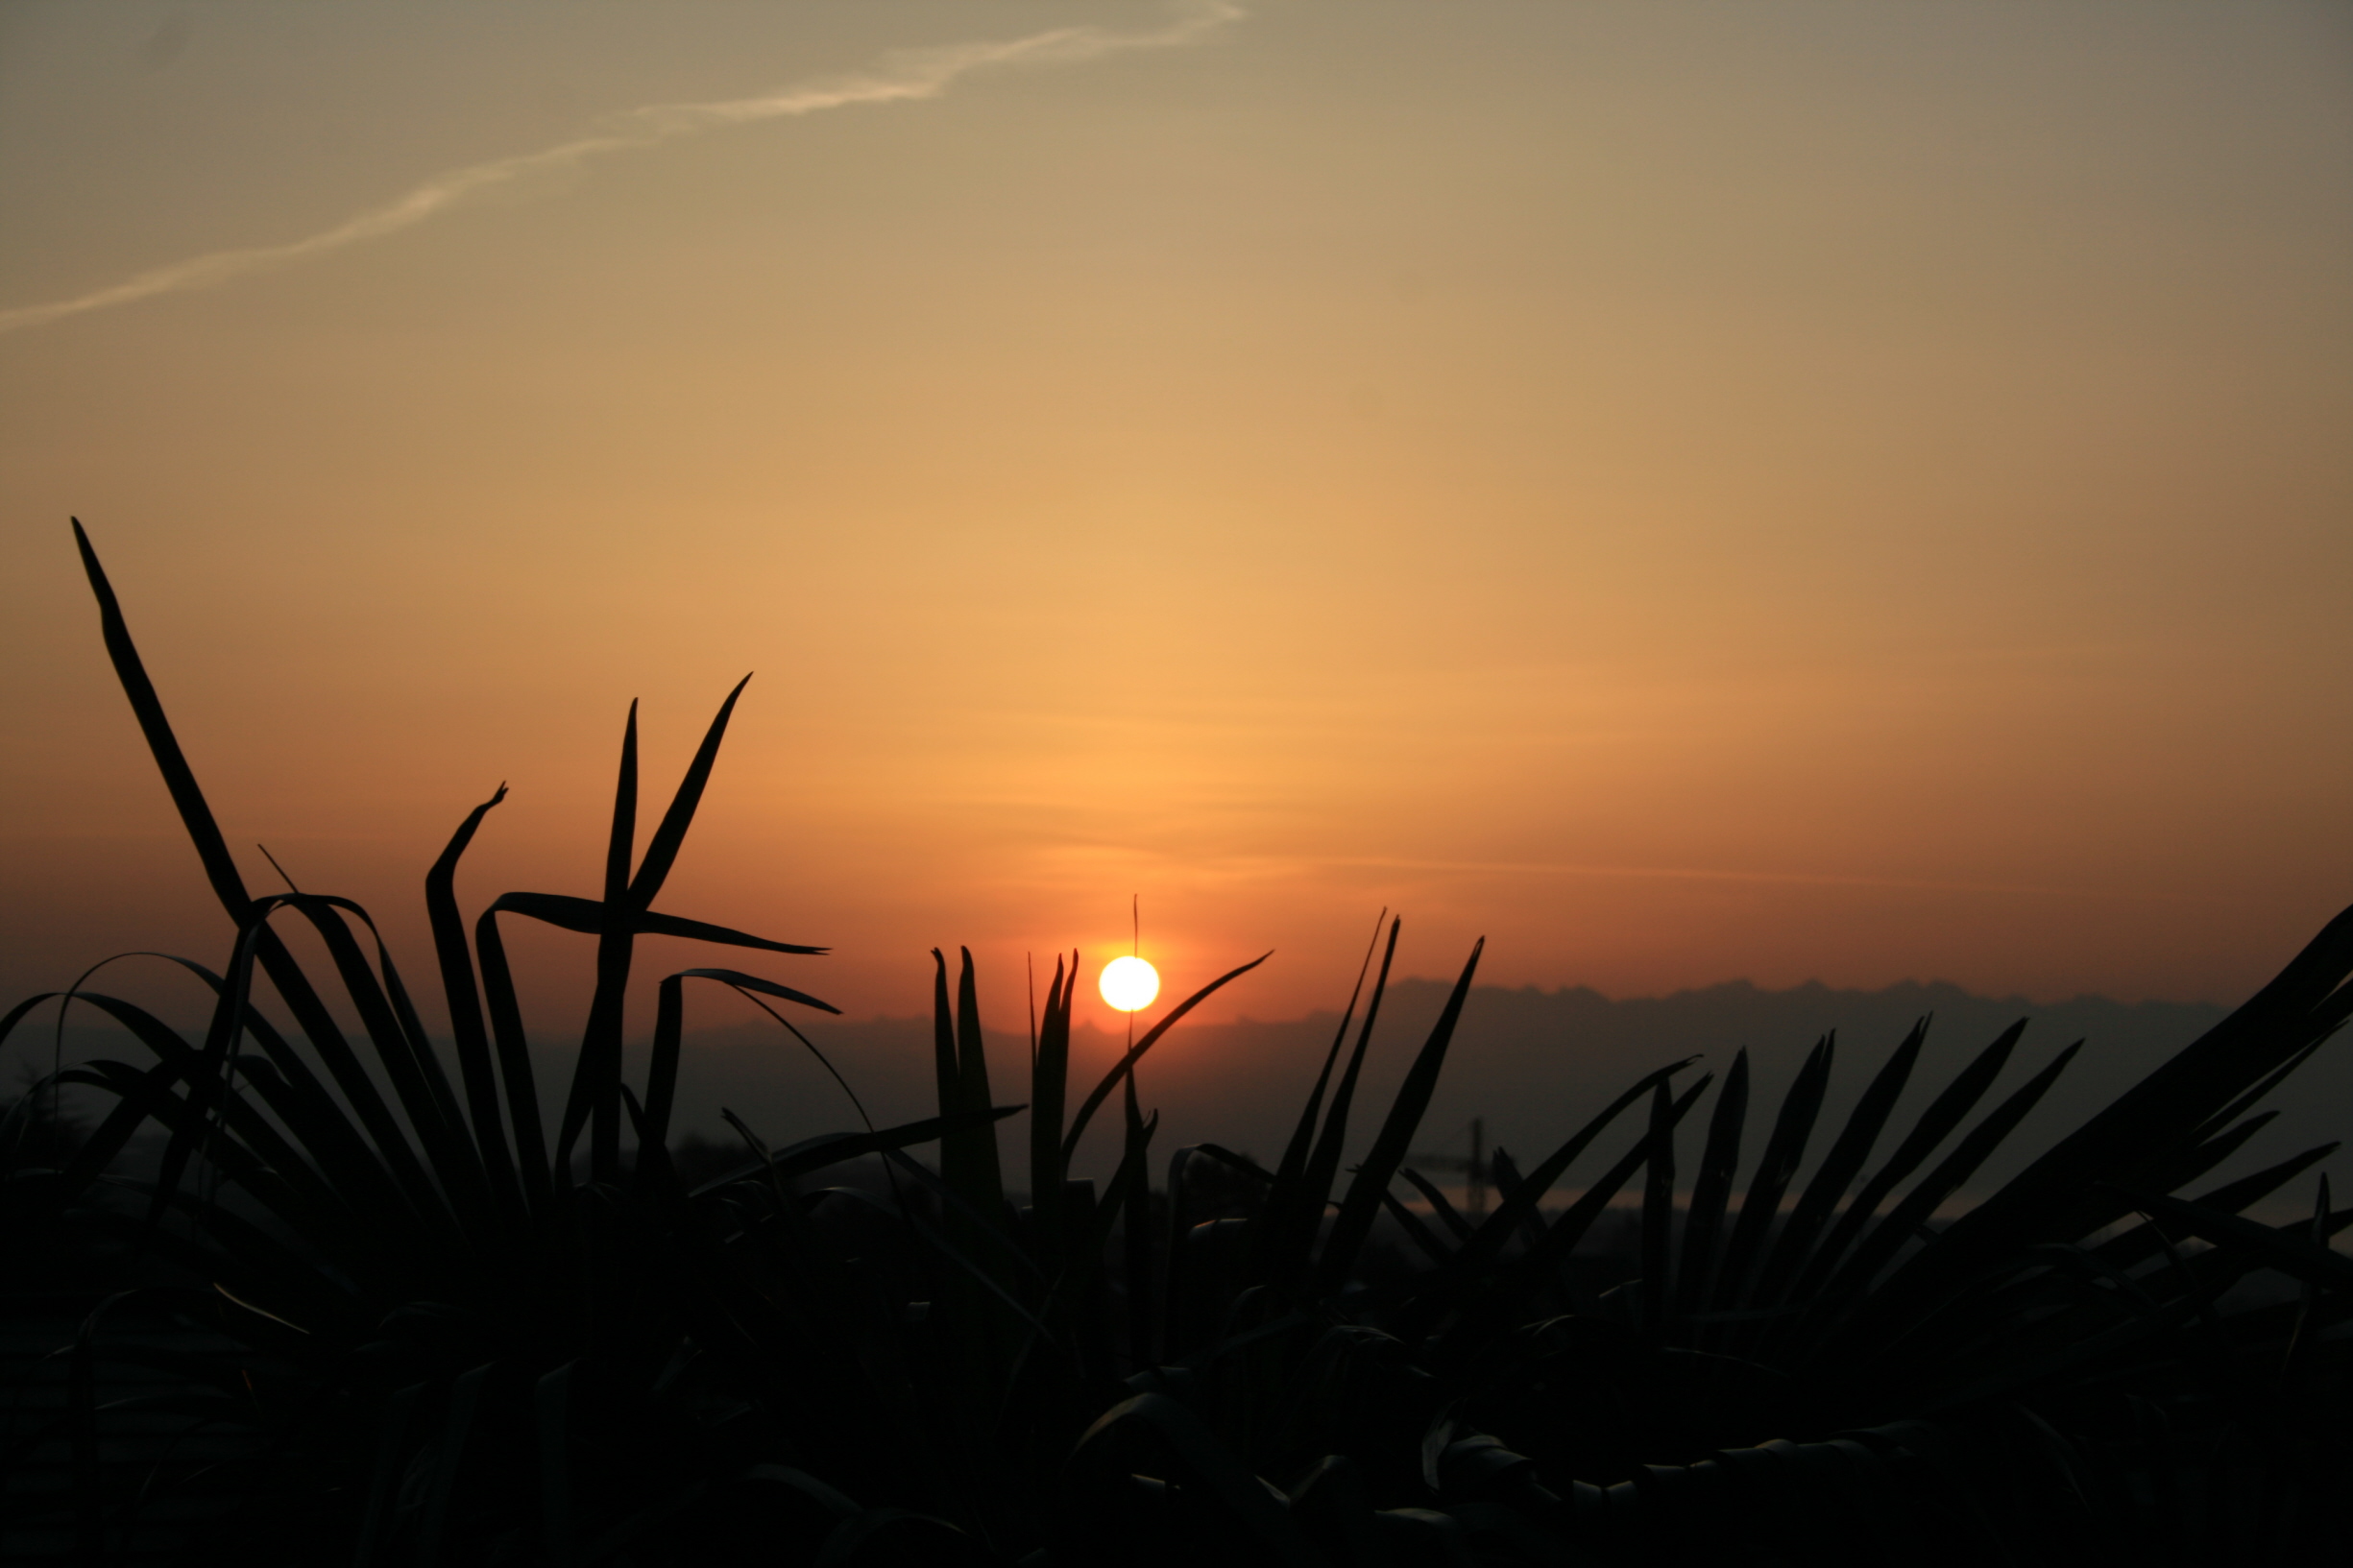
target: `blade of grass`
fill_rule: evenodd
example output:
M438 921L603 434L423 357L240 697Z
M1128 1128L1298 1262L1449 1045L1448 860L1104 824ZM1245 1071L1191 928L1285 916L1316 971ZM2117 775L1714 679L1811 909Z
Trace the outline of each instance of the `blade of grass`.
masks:
M670 872L704 794L734 709L751 675L747 673L729 692L710 725L647 846L634 879L627 883L626 902L636 912L648 910ZM608 882L608 900L613 896Z
M653 911L637 911L628 917L629 929L637 935L663 935L794 955L825 955L831 951L827 947L784 943L730 928ZM604 906L594 900L548 893L509 892L495 903L499 911L517 913L578 934L597 935L604 919Z
M311 982L278 936L259 918L136 650L114 592L85 530L76 519L72 525L80 556L100 612L103 642L151 753L218 900L240 931L260 925L254 956L346 1094L367 1119L375 1093ZM371 1131L380 1138L383 1132L371 1121Z
M504 800L508 791L503 782L491 799L475 807L463 821L426 875L425 895L428 921L475 1143L486 1176L512 1227L525 1213L525 1198L503 1124L495 1067L473 960L454 891L454 878L458 864L488 813Z
M1484 937L1477 941L1428 1039L1405 1076L1372 1148L1356 1173L1317 1262L1314 1290L1319 1296L1336 1292L1350 1273L1389 1185L1402 1162L1431 1098L1484 949Z
M1304 1174L1297 1203L1295 1228L1286 1239L1287 1248L1275 1255L1270 1278L1292 1288L1303 1287L1312 1276L1314 1255L1342 1162L1354 1094L1384 996L1401 929L1401 919L1392 916L1382 957L1356 1043L1332 1098Z
M1676 1171L1674 1150L1673 1098L1663 1078L1653 1090L1643 1203L1640 1218L1640 1250L1642 1289L1641 1315L1645 1327L1655 1332L1662 1322L1671 1300L1670 1264Z
M543 1212L552 1199L552 1174L524 1025L497 922L501 900L486 908L475 924L475 946L479 958L485 1003L497 1054L510 1125L514 1131L517 1164L527 1204L535 1212Z
M1737 1050L1713 1109L1687 1216L1675 1304L1675 1315L1685 1318L1702 1310L1720 1262L1717 1245L1736 1169L1748 1100L1750 1071L1746 1048Z
M992 1104L973 959L968 949L961 949L957 1009L958 1059L960 1103L968 1109ZM993 1125L984 1125L958 1135L957 1142L963 1149L964 1183L966 1199L995 1223L1005 1204L998 1142Z
M1929 1021L1926 1016L1919 1021L1869 1084L1769 1251L1756 1294L1759 1304L1771 1306L1782 1301L1797 1270L1807 1261L1831 1215L1870 1154L1910 1075L1924 1043Z
M596 951L594 987L556 1148L557 1165L569 1167L575 1141L583 1130L590 1134L590 1169L592 1181L618 1181L621 1039L626 993L634 948L633 906L628 896L638 794L638 703L632 700L625 724L605 867Z
M1309 1192L1306 1175L1324 1096L1355 1012L1379 938L1384 910L1373 926L1360 971L1317 1079L1278 1165L1274 1182L1251 1226L1245 1276L1254 1283L1268 1280L1277 1259L1302 1250L1320 1218L1323 1198Z
M1065 1242L1065 1184L1068 1170L1061 1157L1061 1137L1067 1089L1071 1018L1078 977L1079 954L1072 952L1067 969L1059 953L1042 1018L1035 1025L1035 1047L1031 1066L1031 1107L1030 1124L1030 1175L1031 1200L1041 1265L1053 1275L1062 1268Z
M1752 1268L1778 1216L1782 1197L1800 1165L1826 1089L1834 1050L1834 1036L1825 1035L1813 1048L1786 1094L1764 1150L1742 1201L1712 1297L1712 1309L1720 1313L1746 1305Z
M1132 1070L1122 1076L1125 1139L1123 1168L1131 1163L1137 1167L1134 1189L1126 1205L1123 1266L1130 1371L1141 1370L1151 1363L1155 1326L1152 1305L1154 1299L1149 1172L1149 1146L1158 1121L1157 1110L1149 1123L1141 1115Z

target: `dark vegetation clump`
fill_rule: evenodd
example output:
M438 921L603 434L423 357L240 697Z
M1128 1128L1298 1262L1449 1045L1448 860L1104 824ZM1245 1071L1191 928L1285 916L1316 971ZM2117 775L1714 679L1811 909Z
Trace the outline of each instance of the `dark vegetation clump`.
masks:
M436 1046L363 908L324 893L249 894L175 739L86 539L107 649L237 938L221 969L182 963L210 1002L201 1038L118 998L79 990L137 1049L28 1083L0 1124L9 1425L0 1557L98 1563L683 1565L720 1562L1044 1565L2034 1564L2340 1561L2353 1526L2346 1325L2353 1283L2323 1178L2307 1220L2270 1226L2245 1213L2309 1171L2328 1147L2205 1184L2269 1119L2257 1106L2353 1012L2353 913L2339 918L2248 1003L1949 1224L1936 1218L2067 1065L2005 1079L2014 1027L1943 1082L1915 1085L1926 1021L1880 1066L1843 1126L1816 1126L1833 1059L1826 1037L1778 1105L1751 1107L1745 1055L1715 1077L1665 1062L1535 1159L1492 1154L1493 1212L1463 1212L1408 1162L1480 956L1476 949L1391 1105L1356 1102L1399 932L1377 941L1289 1141L1270 1166L1211 1144L1158 1156L1137 1068L1170 1028L1246 963L1170 1010L1082 1095L1066 1073L1079 959L1056 959L1024 1086L991 1085L970 957L934 969L936 1117L771 1147L740 1122L730 1145L669 1128L689 986L725 985L765 1006L827 1004L748 971L704 966L663 977L645 1081L624 1082L621 1032L634 939L657 933L778 955L821 953L655 910L727 728L732 693L640 854L633 711L600 898L510 892L466 920L452 889L457 863L498 796L469 814L425 880L449 1049ZM596 942L596 982L561 1118L544 1122L500 920L546 922ZM1105 1185L1069 1175L1090 1132L1122 1151ZM55 1115L59 1088L97 1093L105 1114L77 1125ZM313 932L327 964L306 970L278 930L289 921ZM1350 1125L1378 1128L1359 1165L1343 1165ZM2262 1300L2231 1288L2258 1271L2286 1284ZM6 1040L47 996L0 1020Z

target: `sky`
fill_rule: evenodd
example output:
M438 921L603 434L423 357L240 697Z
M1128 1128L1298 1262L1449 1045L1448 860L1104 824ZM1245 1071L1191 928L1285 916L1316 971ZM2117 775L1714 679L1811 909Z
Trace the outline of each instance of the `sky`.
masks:
M0 985L18 996L127 948L221 957L229 939L106 663L66 519L87 525L247 880L358 898L422 974L421 876L469 808L510 785L466 862L460 896L595 890L623 717L640 701L649 822L728 688L755 672L663 907L835 951L765 970L862 1018L927 1006L933 946L974 948L993 1017L1018 1019L1025 954L1125 953L1136 896L1144 947L1178 991L1272 949L1205 1016L1288 1018L1343 1001L1378 909L1404 913L1403 972L1450 976L1484 934L1483 980L1644 997L1718 982L1949 980L1983 994L2235 1002L2352 897L2353 10L2328 4L12 4L0 9ZM555 1026L584 1007L588 943L519 935L530 1007ZM709 956L650 943L643 974Z

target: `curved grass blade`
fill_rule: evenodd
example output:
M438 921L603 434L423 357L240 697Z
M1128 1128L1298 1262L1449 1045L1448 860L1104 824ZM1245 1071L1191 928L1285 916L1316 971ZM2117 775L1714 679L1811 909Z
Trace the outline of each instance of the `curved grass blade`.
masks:
M1066 1168L1091 1118L1117 1084L1132 1073L1136 1063L1163 1035L1201 1001L1232 980L1261 965L1271 955L1271 952L1231 970L1196 991L1154 1025L1105 1075L1083 1102L1063 1141L1063 1157Z
M1534 1223L1540 1227L1539 1236L1550 1234L1538 1216L1541 1200L1580 1154L1626 1109L1651 1093L1698 1058L1689 1057L1652 1072L1621 1094L1529 1172L1456 1253L1446 1269L1424 1284L1419 1294L1440 1301L1471 1286L1498 1259L1513 1231Z
M502 782L492 798L471 810L425 876L425 900L428 921L478 1155L495 1197L514 1223L525 1213L525 1196L502 1122L496 1069L473 961L454 890L455 869L488 813L506 799L507 787Z
M679 1069L683 1025L683 981L691 977L723 983L740 994L770 996L838 1015L839 1009L812 996L760 977L729 969L694 967L663 978L658 989L657 1016L644 1101L645 1136L655 1144L666 1144ZM832 1064L796 1030L792 1030L832 1073ZM786 1022L770 1011L780 1024Z
M243 1016L252 976L254 951L259 934L267 929L264 917L258 917L240 933L224 989L215 1002L205 1044L187 1074L189 1115L171 1125L147 1218L147 1231L152 1234L161 1218L192 1156L210 1141L206 1134L215 1100L229 1092L230 1061L234 1045L244 1032Z
M1473 1226L1459 1213L1437 1186L1413 1168L1400 1168L1399 1175L1415 1188L1431 1206L1433 1213L1458 1242L1468 1240L1473 1233ZM1434 1255L1435 1261L1443 1261L1452 1248L1441 1248Z
M362 906L347 899L326 895L278 894L256 903L266 912L283 905L305 917L321 937L425 1154L421 1164L395 1131L399 1152L387 1151L398 1166L415 1169L411 1179L435 1192L430 1199L419 1199L428 1215L448 1204L449 1213L481 1244L489 1244L488 1185L477 1149L466 1134L458 1105L372 918ZM380 981L341 914L355 916L375 939L383 976ZM428 1167L436 1183L421 1181Z
M82 524L74 518L71 527L86 576L100 611L103 641L153 757L217 898L234 920L243 925L251 899L206 799L182 750L133 642L110 583Z
M133 640L112 588L83 527L76 519L72 525L79 552L101 615L102 639L145 739L217 898L241 933L258 921L252 900L182 752ZM275 932L262 924L254 955L294 1015L301 1029L335 1073L347 1096L375 1094L347 1048L332 1017L299 964Z

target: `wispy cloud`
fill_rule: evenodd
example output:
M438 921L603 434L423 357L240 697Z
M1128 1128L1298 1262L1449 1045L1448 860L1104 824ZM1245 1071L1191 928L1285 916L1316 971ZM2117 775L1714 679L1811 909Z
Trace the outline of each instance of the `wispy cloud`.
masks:
M757 97L701 103L648 105L608 117L598 131L554 146L436 174L399 198L332 228L289 243L215 252L143 272L126 280L64 300L0 310L0 332L19 330L162 295L212 287L248 275L282 268L409 229L480 192L619 153L720 130L860 105L877 105L937 98L965 76L997 67L1075 65L1123 52L1185 46L1244 17L1245 10L1225 0L1190 0L1164 28L1127 34L1088 25L1055 29L1014 38L889 54L867 71L795 84Z

